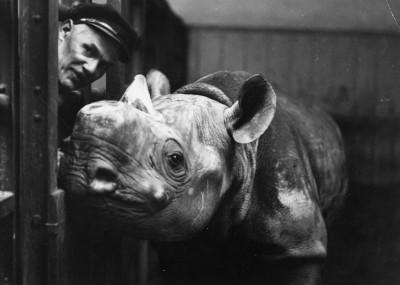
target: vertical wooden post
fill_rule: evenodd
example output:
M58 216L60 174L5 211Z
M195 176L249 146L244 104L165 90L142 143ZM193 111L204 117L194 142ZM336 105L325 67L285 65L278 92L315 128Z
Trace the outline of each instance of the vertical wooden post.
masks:
M145 56L144 49L146 45L145 31L146 13L146 0L141 0L137 1L123 1L123 5L125 3L126 7L123 8L123 13L125 13L128 21L132 26L133 28L138 34L140 38L140 42L139 46L135 48L132 52L132 57L126 69L125 76L126 82L129 83L133 80L135 74L144 74L145 70L144 71L145 61Z
M19 206L19 222L18 233L19 263L17 284L28 285L39 285L48 284L48 244L46 224L48 212L48 194L56 192L57 132L56 128L57 120L57 98L58 94L57 81L57 21L58 1L50 0L36 1L20 0L19 26L20 36L19 46L20 56L20 131L19 135L20 151L19 178L19 190L17 198Z
M46 225L48 237L48 265L47 280L49 285L69 285L66 281L67 272L65 264L66 262L65 239L65 210L64 191L59 189L50 193L48 204L48 217Z
M116 63L113 67L108 70L107 69L106 79L106 83L107 95L108 99L115 100L119 100L122 95L123 95L125 80L124 71L124 67L122 63ZM121 0L107 0L107 3L111 5L119 12L121 12Z
M15 135L18 131L15 119L16 114L13 109L17 101L17 78L16 74L17 66L17 2L10 0L0 0L0 72L0 284L4 285L15 284L15 261L14 257L15 251L13 235L15 227L15 202L16 172L16 152L18 145L15 139Z

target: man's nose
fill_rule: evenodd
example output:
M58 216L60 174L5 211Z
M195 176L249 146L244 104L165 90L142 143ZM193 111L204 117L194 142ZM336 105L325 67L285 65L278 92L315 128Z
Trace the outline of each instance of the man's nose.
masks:
M99 60L95 59L89 59L83 66L84 72L87 77L94 77L98 72Z

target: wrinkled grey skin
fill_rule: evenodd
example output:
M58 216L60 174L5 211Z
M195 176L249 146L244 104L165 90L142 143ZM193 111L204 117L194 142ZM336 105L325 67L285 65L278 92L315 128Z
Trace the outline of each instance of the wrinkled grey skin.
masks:
M343 146L338 128L328 116L315 107L306 108L279 94L277 99L271 86L260 76L242 72L217 72L184 87L173 94L168 94L167 81L158 71L152 71L147 77L148 87L145 78L139 75L120 102L104 101L88 105L80 111L61 166L60 182L79 214L92 217L98 223L137 238L151 240L159 258L161 268L166 281L174 284L318 284L322 265L326 256L327 240L326 223L335 213L346 191L346 181ZM152 103L148 93L151 89Z

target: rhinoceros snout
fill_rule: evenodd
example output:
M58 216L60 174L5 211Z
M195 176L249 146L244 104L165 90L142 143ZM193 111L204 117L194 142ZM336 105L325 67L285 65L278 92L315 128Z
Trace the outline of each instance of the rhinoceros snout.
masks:
M113 193L112 197L125 203L138 206L143 207L144 211L150 214L158 212L165 208L171 201L170 189L169 190L156 180L152 180L148 181L142 181L137 184L132 188L118 189Z
M149 207L153 208L154 211L159 211L164 208L169 204L170 200L170 191L169 191L164 183L157 179L150 179L147 181L143 181L141 184L141 194L145 196Z

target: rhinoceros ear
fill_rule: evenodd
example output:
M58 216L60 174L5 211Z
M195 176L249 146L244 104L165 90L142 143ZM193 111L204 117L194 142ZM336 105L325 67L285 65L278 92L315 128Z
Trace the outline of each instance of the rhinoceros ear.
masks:
M170 94L170 85L169 81L165 75L161 72L157 70L153 69L147 73L146 78L150 93L151 99L153 100L158 97L163 95Z
M142 75L136 75L133 82L129 85L124 94L121 98L120 101L124 102L142 111L152 114L154 113L154 109L151 100L150 95L146 81L146 78Z
M276 107L276 96L270 84L260 75L255 75L246 81L240 90L239 99L229 108L225 111L225 124L235 141L239 143L249 143L259 138L266 130L269 126L274 116Z

